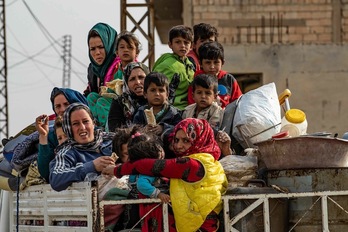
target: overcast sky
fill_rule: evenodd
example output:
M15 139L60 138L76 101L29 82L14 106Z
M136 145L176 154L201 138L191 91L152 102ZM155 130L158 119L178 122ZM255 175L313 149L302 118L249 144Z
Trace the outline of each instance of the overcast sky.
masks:
M91 27L98 22L106 22L120 32L120 0L115 0L6 0L6 18L7 56L8 74L7 78L8 86L9 114L9 123L10 135L14 135L26 126L34 121L37 115L44 114L53 114L49 98L53 86L62 87L63 65L62 56L62 39L64 35L72 35L72 61L71 88L82 92L86 86L86 68L89 63L87 41L87 34ZM156 59L163 53L170 51L167 45L163 45L156 38ZM140 59L146 55L146 41L139 36L144 48L140 53ZM143 10L139 9L137 13L137 19L141 17ZM52 47L53 39L58 41ZM45 29L48 33L44 34Z

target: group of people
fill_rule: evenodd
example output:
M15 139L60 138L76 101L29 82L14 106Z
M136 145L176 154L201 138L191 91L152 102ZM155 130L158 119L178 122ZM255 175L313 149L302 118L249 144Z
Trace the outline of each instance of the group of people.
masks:
M227 180L219 161L221 157L232 154L231 140L221 127L225 107L243 95L233 75L221 69L225 61L223 46L217 42L218 33L215 27L205 23L197 24L192 28L182 25L174 26L169 32L169 46L173 52L162 55L156 62L151 72L143 63L137 61L141 44L132 32L121 32L118 36L116 30L104 23L97 23L88 33L88 41L90 63L88 70L88 87L83 93L67 88L54 88L50 98L54 113L53 117L43 114L36 118L36 126L39 136L38 168L41 176L57 191L64 190L74 182L84 181L89 173L103 174L120 177L124 175L130 175L129 182L139 198L151 197L160 199L165 203L171 202L174 216L170 221L170 231L217 231L219 226L219 214L222 208L221 196L227 188ZM154 213L142 221L143 231L163 231L161 213ZM140 218L147 212L146 205L139 208ZM54 128L49 126L49 120L55 116Z

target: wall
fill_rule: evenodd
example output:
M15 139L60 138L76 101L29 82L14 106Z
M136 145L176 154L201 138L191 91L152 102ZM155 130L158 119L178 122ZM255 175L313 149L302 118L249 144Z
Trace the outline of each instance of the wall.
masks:
M263 84L275 82L278 94L286 88L290 88L292 95L289 100L291 108L297 108L302 110L306 113L309 126L308 131L313 133L325 131L341 135L348 130L348 93L347 89L348 83L348 45L258 45L231 45L226 47L225 54L226 61L224 69L234 73L262 73Z
M275 82L279 94L286 88L291 89L290 107L302 109L307 115L309 133L326 131L333 133L339 133L341 137L348 129L348 42L348 0L211 0L192 0L183 2L183 13L184 23L191 26L200 22L209 23L217 27L220 34L219 41L224 45L226 62L223 69L237 74L258 73L262 74L262 84Z

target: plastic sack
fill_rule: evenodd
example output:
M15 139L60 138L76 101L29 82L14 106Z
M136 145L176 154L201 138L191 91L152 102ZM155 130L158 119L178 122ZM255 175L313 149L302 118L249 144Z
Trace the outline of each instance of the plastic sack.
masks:
M98 186L98 199L104 199L105 194L111 189L113 188L117 188L127 190L129 190L128 183L128 176L125 176L119 179L114 176L103 175L99 175L97 178Z
M245 185L249 180L258 178L257 177L258 164L258 160L256 156L246 156L232 155L228 155L230 156L226 156L219 161L221 164L225 172L228 182L228 188L232 188L245 186Z
M251 147L247 142L255 143L269 139L275 134L280 132L281 115L281 111L275 84L271 82L270 84L264 85L243 95L239 100L233 121L233 127L232 134L244 148Z

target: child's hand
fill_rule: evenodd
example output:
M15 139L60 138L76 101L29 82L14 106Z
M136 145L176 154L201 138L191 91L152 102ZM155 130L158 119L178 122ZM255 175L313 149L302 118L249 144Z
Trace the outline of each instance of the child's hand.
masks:
M231 139L229 135L225 132L224 131L220 131L217 133L216 140L221 151L221 154L224 156L228 155L232 155L232 149L230 147L231 143Z
M116 166L115 164L110 164L112 165L109 165L106 167L102 169L102 174L107 175L114 176L114 170Z
M164 193L159 193L157 197L163 202L161 203L169 203L170 201L170 196Z
M148 125L150 124L146 125L146 130L157 135L161 135L163 131L163 126L159 125Z

